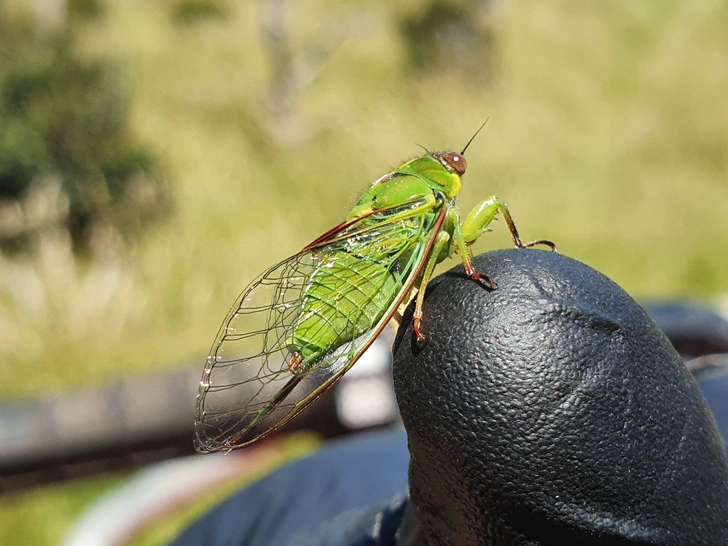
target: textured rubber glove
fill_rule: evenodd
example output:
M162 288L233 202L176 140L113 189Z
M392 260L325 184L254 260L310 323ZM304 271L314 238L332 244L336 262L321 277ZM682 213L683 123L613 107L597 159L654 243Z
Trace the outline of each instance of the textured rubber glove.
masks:
M639 305L617 285L591 268L560 254L536 250L502 250L476 257L475 269L499 283L491 292L456 268L429 284L422 327L427 341L418 344L406 315L395 345L394 378L398 404L407 433L410 452L410 497L420 532L409 540L410 545L635 545L728 546L728 474L725 451L712 416L694 380L669 342Z

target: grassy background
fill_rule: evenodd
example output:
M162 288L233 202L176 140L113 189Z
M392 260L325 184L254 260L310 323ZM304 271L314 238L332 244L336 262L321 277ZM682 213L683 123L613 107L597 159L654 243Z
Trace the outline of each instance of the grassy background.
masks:
M504 2L488 14L484 23L492 40L486 71L477 70L478 51L462 51L462 58L417 69L410 64L401 22L416 20L425 2L307 0L290 3L285 14L294 53L329 51L315 80L297 95L290 113L269 110L273 69L257 2L229 2L204 20L181 25L174 1L108 0L104 19L86 30L77 45L85 56L107 55L125 62L134 92L133 131L162 157L174 195L173 214L131 245L88 261L75 260L64 234L48 235L36 254L22 258L0 258L0 394L4 399L68 390L203 358L230 303L251 278L341 220L366 184L420 151L415 142L432 149L460 149L486 116L490 122L468 150L469 167L460 201L463 210L494 193L507 202L524 237L556 240L561 252L601 270L638 298L692 297L717 301L728 291L728 9L720 0L585 3L572 0L530 3ZM55 543L79 511L102 488L95 483L50 488L0 500L0 542L5 544ZM474 246L475 253L511 245L503 223Z

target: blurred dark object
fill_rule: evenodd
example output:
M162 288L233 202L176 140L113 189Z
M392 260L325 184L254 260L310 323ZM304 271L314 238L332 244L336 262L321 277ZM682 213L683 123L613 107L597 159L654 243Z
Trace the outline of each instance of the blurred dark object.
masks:
M200 374L199 366L176 372L127 380L99 390L83 392L70 396L0 405L0 493L117 470L141 467L150 463L193 453L192 432L194 403ZM318 402L315 411L307 412L285 430L309 428L331 437L348 432L337 422L333 398L327 395Z
M193 453L192 434L194 400L201 371L201 363L173 373L127 380L99 390L42 400L16 402L0 406L0 493L115 470L138 467L156 461ZM399 420L391 382L391 354L389 350L394 332L388 328L385 334L334 388L281 431L313 430L325 438L332 438L363 429L389 425ZM671 340L680 340L690 348L701 347L706 350L721 346L726 319L685 302L646 306L657 325L666 330ZM710 373L721 373L728 356L704 354L686 363L697 378L701 379ZM679 329L679 324L695 325L695 320L684 321L684 317L700 316L701 328Z
M153 462L194 453L192 442L195 398L202 368L200 363L175 372L125 380L101 389L53 398L0 405L0 493L122 469L136 468ZM281 430L311 430L326 438L334 438L357 430L387 425L398 419L391 383L391 354L389 349L395 333L389 327L360 359L356 371L347 375L309 409Z
M137 232L144 223L160 216L168 209L170 197L159 165L153 154L137 140L130 129L131 81L123 65L115 61L85 58L76 51L74 35L86 21L103 15L103 3L91 0L75 0L67 5L65 13L52 25L6 8L0 8L0 56L5 60L0 66L0 249L7 251L25 251L39 231L57 227L67 228L77 249L88 250L101 227L111 227L125 236ZM106 244L109 237L96 243Z
M11 403L0 406L0 493L57 481L72 479L104 472L136 467L192 452L191 436L192 406L196 392L194 376L187 370L178 372L123 381L101 389L61 397Z
M685 359L711 354L722 353L728 353L728 320L711 310L696 306L672 302L652 303L645 305L647 312L667 336L680 355Z

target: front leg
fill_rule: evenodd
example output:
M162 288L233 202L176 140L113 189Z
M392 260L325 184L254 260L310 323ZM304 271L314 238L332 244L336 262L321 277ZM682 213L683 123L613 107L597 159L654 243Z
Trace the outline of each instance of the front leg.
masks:
M487 276L477 272L472 264L472 255L469 248L469 243L463 231L463 226L461 225L459 211L454 207L448 211L448 216L446 220L446 224L452 231L455 246L462 259L467 275L471 278L480 282L490 289L497 289L497 284ZM478 236L486 229L487 224L479 231ZM477 235L472 241L477 240Z
M453 243L461 257L468 276L484 284L487 288L496 289L496 283L484 275L477 272L472 264L470 251L465 241L461 227L460 216L457 208L451 207L447 212L443 227L436 237L432 250L424 268L415 302L414 319L414 332L419 342L424 342L426 338L422 332L421 325L426 287L433 274L436 265L447 257L454 251L452 247Z
M539 245L544 245L550 247L552 251L557 251L556 245L550 241L541 239L528 242L524 244L521 240L520 236L506 204L495 196L491 196L490 198L482 202L473 209L467 216L462 225L461 231L465 243L469 245L476 241L486 230L488 226L494 219L497 213L501 212L510 230L514 243L517 248L527 248Z

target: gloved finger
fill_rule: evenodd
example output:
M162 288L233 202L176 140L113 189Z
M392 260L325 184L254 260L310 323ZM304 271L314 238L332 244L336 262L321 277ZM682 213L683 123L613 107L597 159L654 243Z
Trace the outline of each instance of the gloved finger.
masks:
M498 282L498 290L486 291L457 268L432 282L425 302L422 328L427 340L418 344L406 316L395 345L394 372L395 389L410 448L410 493L414 511L430 544L591 544L728 545L728 475L724 449L711 414L691 374L663 334L629 295L600 273L563 255L543 251L507 250L484 254L473 260L477 270Z

